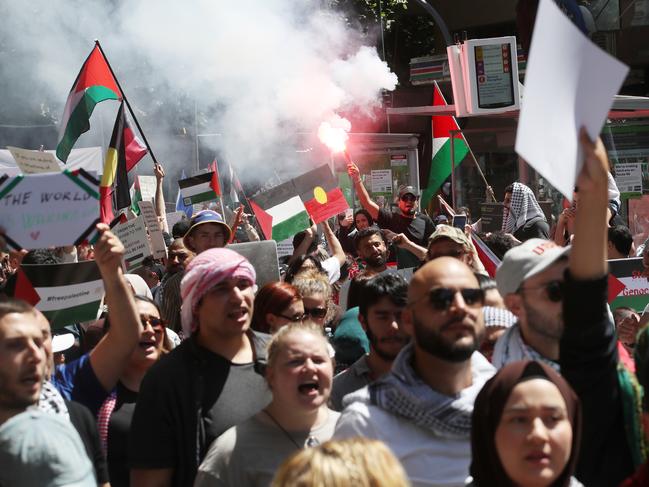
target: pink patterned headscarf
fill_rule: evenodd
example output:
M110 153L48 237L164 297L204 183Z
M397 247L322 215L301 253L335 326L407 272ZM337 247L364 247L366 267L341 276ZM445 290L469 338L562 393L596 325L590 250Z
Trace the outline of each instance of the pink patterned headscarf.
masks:
M183 331L186 337L190 336L196 329L198 324L194 318L200 300L209 290L222 281L229 278L243 278L249 280L251 285L255 284L256 276L255 269L246 258L235 252L226 248L213 248L198 254L190 263L186 269L182 280L180 289L182 301L181 312L181 319Z

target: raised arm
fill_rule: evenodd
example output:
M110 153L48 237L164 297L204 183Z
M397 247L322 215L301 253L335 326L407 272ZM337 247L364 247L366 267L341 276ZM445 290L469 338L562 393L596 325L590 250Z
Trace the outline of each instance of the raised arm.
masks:
M289 265L296 259L300 256L305 254L311 245L317 233L317 229L315 224L314 224L305 231L305 236L301 243L295 248L293 253L289 261Z
M340 242L332 230L327 220L326 220L321 223L323 230L323 232L333 257L336 257L338 261L341 267L346 261L346 257L344 251Z
M155 208L161 227L164 232L170 233L166 217L166 210L163 192L163 182L165 175L164 168L159 164L154 164L154 171L156 178L155 204Z
M368 211L374 220L378 220L379 210L379 206L370 198L368 193L361 180L359 169L353 162L349 161L347 165L347 170L349 175L352 180L362 206Z
M109 309L110 327L106 335L90 353L90 362L94 372L102 386L107 391L113 390L127 363L129 357L139 342L142 328L131 289L123 275L122 266L122 260L124 253L124 247L118 238L110 231L108 225L98 223L97 228L101 234L95 246L95 259L101 273L105 290L105 300Z
M583 128L580 139L584 154L584 164L577 181L580 197L580 208L575 217L575 230L570 259L570 271L573 278L579 280L586 280L599 278L607 274L607 219L608 197L607 175L608 161L605 148L600 138L595 142L591 141Z

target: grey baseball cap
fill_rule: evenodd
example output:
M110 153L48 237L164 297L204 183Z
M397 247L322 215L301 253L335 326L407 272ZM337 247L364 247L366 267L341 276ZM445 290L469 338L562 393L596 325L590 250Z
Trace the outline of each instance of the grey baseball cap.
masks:
M543 271L549 267L559 259L568 255L570 251L570 246L566 247L560 247L553 242L548 240L534 238L529 240L509 250L505 255L496 273L497 286L500 293L503 297L508 294L516 292L524 281Z

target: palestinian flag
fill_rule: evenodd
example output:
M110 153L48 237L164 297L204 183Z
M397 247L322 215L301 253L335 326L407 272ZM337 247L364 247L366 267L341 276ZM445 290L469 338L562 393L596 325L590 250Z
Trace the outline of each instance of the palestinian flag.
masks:
M217 196L222 196L222 192L219 180L219 176L216 158L208 168L212 173L211 187L212 187L214 191Z
M78 75L68 96L60 126L59 142L56 151L56 155L61 161L66 162L70 152L80 135L88 131L90 127L89 120L96 104L106 100L122 100L122 94L104 56L97 44L84 63Z
M104 294L104 288L99 269L93 260L76 263L33 265L21 265L17 272L16 278L15 297L27 301L43 313L49 321L52 329L57 329L69 325L96 319L101 300Z
M642 258L629 258L627 259L616 259L607 261L609 265L608 288L608 301L612 310L622 306L628 306L642 313L642 311L649 302L649 280L643 274Z
M432 159L427 186L422 192L421 201L421 207L426 208L430 202L431 198L441 187L444 182L451 174L452 167L451 158L451 130L460 130L454 116L432 116L432 133L433 137L432 146ZM454 154L455 166L458 166L469 152L468 144L461 133L456 133L454 136ZM447 104L436 81L434 87L433 106L446 106Z
M264 235L268 240L272 239L279 242L292 236L310 226L309 215L300 197L296 193L292 180L274 187L267 191L249 199L250 204Z
M138 202L143 201L139 183L139 179L140 178L136 177L134 182L129 191L130 196L131 200L131 204L130 209L134 214L139 216L140 212L139 206Z
M131 199L129 190L126 160L126 149L124 143L124 129L127 125L124 113L124 105L122 102L118 111L109 146L105 160L104 168L100 184L100 195L101 221L108 224L113 218L113 202L116 209L128 208L131 204Z
M325 164L321 166L297 177L292 180L297 192L300 196L309 215L314 223L320 223L331 217L345 211L349 206L342 191L333 175L329 166Z
M500 260L486 244L474 233L472 233L471 238L478 254L480 260L491 278L495 279L497 269L501 262Z
M207 201L215 200L220 189L214 185L214 171L183 179L178 181L179 187L182 194L184 205L188 206Z

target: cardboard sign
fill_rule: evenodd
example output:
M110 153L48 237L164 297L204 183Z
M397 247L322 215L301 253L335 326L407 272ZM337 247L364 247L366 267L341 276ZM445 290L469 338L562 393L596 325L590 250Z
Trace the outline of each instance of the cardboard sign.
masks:
M649 302L649 280L643 274L642 258L631 258L627 259L621 259L609 260L608 299L611 310L615 309L622 306L628 306L642 313L642 311Z
M32 174L54 172L61 172L61 169L53 153L30 150L9 146L7 146L18 166L23 174Z
M4 237L10 247L17 249L36 249L57 246L76 245L95 236L95 226L99 221L98 188L99 182L93 175L83 170L73 172L21 175L13 177L0 176L0 226L4 231Z
M143 215L131 220L118 224L113 228L113 232L118 236L125 248L125 253L124 258L126 265L128 271L139 267L144 259L152 254Z
M50 323L52 329L96 319L101 300L104 294L104 288L99 269L94 260L76 263L33 265L22 265L17 272L15 292L15 297L27 301L43 313Z
M152 254L155 259L166 258L167 254L166 247L162 231L153 203L150 201L139 201L138 204L141 215L144 219L150 237Z
M277 255L277 246L275 240L264 240L266 241L249 242L234 244L229 244L227 248L236 252L248 259L255 269L256 273L256 284L260 287L267 283L280 280L279 267Z

